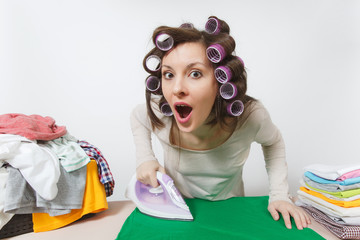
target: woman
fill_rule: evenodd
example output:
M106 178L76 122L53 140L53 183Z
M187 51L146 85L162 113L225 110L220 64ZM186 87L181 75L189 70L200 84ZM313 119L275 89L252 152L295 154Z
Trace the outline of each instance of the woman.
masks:
M297 228L301 229L309 224L310 220L303 210L295 206L289 198L284 143L280 132L272 122L267 111L259 101L247 95L247 79L243 61L233 54L235 47L235 41L229 34L230 30L227 23L215 17L209 17L204 31L199 31L190 24L184 24L177 28L163 26L156 29L153 35L153 41L156 46L144 57L144 69L151 74L146 80L146 104L137 106L131 116L131 124L136 148L137 166L137 179L146 184L157 187L156 171L166 172L174 181L180 192L187 198L200 198L214 201L244 195L244 186L242 176L242 170L249 153L251 144L256 142L262 145L270 187L268 209L274 219L279 220L279 211L284 219L287 228L291 228L290 216L294 218ZM160 165L153 153L151 139L152 133L158 137L164 150L164 166Z

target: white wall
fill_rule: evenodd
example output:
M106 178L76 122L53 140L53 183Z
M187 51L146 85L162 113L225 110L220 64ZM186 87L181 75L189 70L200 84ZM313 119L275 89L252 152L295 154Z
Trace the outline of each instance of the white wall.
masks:
M215 15L227 21L237 42L236 52L244 59L248 72L249 94L261 100L269 110L274 121L281 130L286 141L291 192L295 193L298 188L303 166L313 163L337 164L342 163L358 163L360 159L359 146L360 124L360 1L352 0L287 0L193 1L185 0L174 2L157 1L65 0L61 1L45 0L1 0L0 5L0 114L11 113L38 114L53 117L59 125L65 125L71 134L80 139L87 140L100 148L108 161L116 181L115 193L109 200L124 200L124 190L135 169L135 156L129 120L130 111L135 105L144 101L144 80L147 75L142 66L142 58L152 46L150 39L153 29L160 25L178 26L185 21L193 22L196 27L203 28L208 16ZM260 147L255 144L245 168L245 182L247 195L267 195L267 179ZM160 153L160 144L155 141L155 152Z

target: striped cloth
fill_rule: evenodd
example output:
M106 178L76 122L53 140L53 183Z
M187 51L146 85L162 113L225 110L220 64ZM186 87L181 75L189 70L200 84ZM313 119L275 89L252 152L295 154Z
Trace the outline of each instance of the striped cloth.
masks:
M338 224L330 218L324 213L316 208L312 207L308 205L302 205L301 207L310 215L320 224L325 227L331 232L341 239L360 239L360 226L355 226Z
M85 141L79 141L78 143L88 156L94 159L97 163L98 169L98 173L100 181L104 186L105 187L106 197L112 196L115 183L114 179L110 170L110 168L106 160L99 149L91 144Z

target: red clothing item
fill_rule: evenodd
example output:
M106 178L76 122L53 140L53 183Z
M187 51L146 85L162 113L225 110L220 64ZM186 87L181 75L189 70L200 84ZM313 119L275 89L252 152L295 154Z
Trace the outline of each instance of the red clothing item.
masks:
M12 114L8 114L0 115L0 134L13 134L22 136L27 138L31 140L43 140L47 141L56 139L66 134L67 131L65 126L57 126L54 119L50 117L43 117L39 115L27 115L14 113Z

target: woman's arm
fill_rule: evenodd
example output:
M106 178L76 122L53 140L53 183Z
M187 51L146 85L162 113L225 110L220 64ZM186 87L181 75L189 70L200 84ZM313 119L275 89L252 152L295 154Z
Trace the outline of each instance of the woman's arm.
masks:
M156 171L160 171L165 173L165 169L161 166L156 158L152 148L151 129L151 124L147 114L145 103L137 106L132 112L130 118L131 129L133 134L133 140L135 145L136 157L136 171L137 179L143 183L156 187L159 185L156 179Z
M267 110L260 104L259 109L254 111L251 117L256 123L257 129L257 133L255 137L255 141L260 144L261 144L263 152L265 163L266 170L268 175L269 185L269 202L277 200L281 200L291 202L289 198L289 188L287 178L288 169L287 168L285 149L285 145L281 134L277 127L273 123Z
M287 178L288 171L287 167L285 149L285 145L281 134L277 127L273 124L269 115L265 108L259 116L261 120L260 126L257 134L255 138L256 142L260 143L262 146L269 182L269 202L268 209L274 220L278 220L280 218L279 213L281 213L287 228L291 229L291 222L290 218L292 216L298 229L302 229L310 223L310 217L301 209L293 204L289 197L289 188Z

